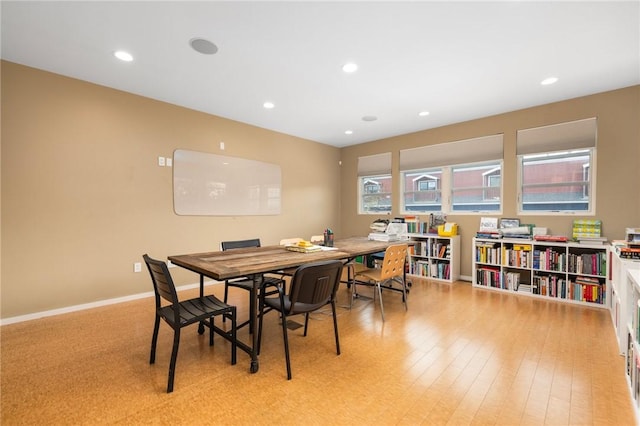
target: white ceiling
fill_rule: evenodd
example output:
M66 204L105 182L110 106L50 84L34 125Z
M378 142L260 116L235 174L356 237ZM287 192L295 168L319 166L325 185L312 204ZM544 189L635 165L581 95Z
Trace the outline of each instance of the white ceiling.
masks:
M1 54L3 59L334 146L341 147L575 97L640 84L640 5L639 1L613 2L480 2L216 2L210 1L190 2L2 1ZM201 55L190 48L189 40L199 36L214 42L219 49L216 55ZM136 59L126 64L111 55L117 49L128 50ZM341 66L351 60L360 66L357 72L345 75ZM550 75L560 78L556 84L542 87L539 82ZM266 100L276 104L270 111L261 106ZM364 122L362 116L377 116L377 121ZM417 116L423 109L431 113L427 117Z

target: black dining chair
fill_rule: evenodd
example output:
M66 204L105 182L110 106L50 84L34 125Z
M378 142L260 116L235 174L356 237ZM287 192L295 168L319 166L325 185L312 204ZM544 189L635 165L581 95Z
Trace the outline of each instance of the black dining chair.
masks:
M254 328L251 315L256 309L257 290L255 289L253 277L242 277L235 279L225 280L225 286L223 302L228 303L228 295L229 287L233 287L242 289L248 291L250 296L249 307L250 311L249 319L238 325L238 329L248 325L250 326L250 334ZM246 240L225 241L221 242L221 247L222 251L244 248L259 247L261 246L260 239L248 239ZM273 277L262 275L261 279L264 284L274 285L276 286L281 285L285 282L280 278Z
M278 297L265 297L267 293L263 291L260 298L260 310L262 314L259 319L258 352L260 351L264 314L269 310L279 311L281 315L282 328L286 361L287 375L288 380L292 379L290 360L287 326L287 317L292 315L305 314L304 335L307 336L309 317L310 313L330 304L332 309L336 349L337 354L340 355L340 350L336 306L336 294L340 281L343 265L341 261L336 260L332 261L324 261L305 264L297 269L292 278L288 294L286 294L283 286L277 286Z
M153 259L146 254L142 256L148 268L152 281L154 289L156 309L154 329L151 346L150 364L154 364L160 322L162 318L174 331L173 348L170 362L167 389L167 393L173 392L175 370L180 340L180 332L183 327L197 323L208 326L210 330L209 339L209 345L213 345L214 331L231 342L231 364L236 365L236 307L228 305L212 295L179 301L174 283L165 262ZM231 320L231 329L226 331L214 325L214 317L220 315Z

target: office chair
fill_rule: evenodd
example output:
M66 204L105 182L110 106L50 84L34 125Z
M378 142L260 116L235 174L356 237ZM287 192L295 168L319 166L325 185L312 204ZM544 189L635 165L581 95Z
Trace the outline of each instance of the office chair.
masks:
M180 339L180 332L182 328L195 323L202 323L210 328L209 343L213 347L213 337L214 331L231 342L231 364L236 365L236 308L221 301L214 296L199 297L180 302L171 276L165 262L152 259L146 253L143 258L148 268L154 288L156 311L154 328L151 346L150 364L154 364L160 322L162 318L174 331L173 348L169 368L167 393L172 393L174 385L174 377ZM231 331L226 331L214 325L214 317L220 315L231 320ZM162 306L163 299L170 303Z
M379 268L367 268L363 270L356 271L352 286L353 294L357 294L356 289L356 285L364 284L376 287L380 302L380 306L382 318L384 322L384 311L382 297L382 288L386 288L392 290L402 292L402 299L405 306L405 310L408 310L407 301L407 283L405 279L405 265L408 249L408 245L405 243L389 246L386 250L384 256ZM392 286L393 282L398 282L402 288L399 289ZM374 293L374 303L375 301L375 291Z
M249 307L250 313L256 311L256 302L257 296L253 277L243 277L235 279L225 280L225 286L223 302L227 303L228 299L228 293L229 287L236 287L248 291L250 296ZM245 240L225 241L221 242L221 247L222 251L244 248L256 247L260 247L261 245L260 239L249 239ZM284 282L281 278L262 276L263 288L266 283L277 286L283 284ZM252 333L254 327L250 314L248 320L238 325L237 328L241 328L247 325L250 326L250 333Z
M264 314L269 310L277 310L282 316L282 328L286 361L287 375L288 380L292 379L290 360L287 325L287 317L292 315L305 314L304 335L307 336L309 317L310 313L330 304L332 309L336 347L336 351L339 356L340 351L336 307L336 295L340 280L343 265L341 261L335 260L310 263L300 266L293 275L288 296L282 286L277 288L278 297L266 297L264 291L260 298L260 309L263 313L259 320L258 353L260 349Z

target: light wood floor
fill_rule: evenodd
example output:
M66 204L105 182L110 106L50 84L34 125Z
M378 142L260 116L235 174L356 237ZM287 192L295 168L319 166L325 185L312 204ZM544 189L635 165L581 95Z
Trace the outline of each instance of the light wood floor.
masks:
M196 326L183 331L173 394L165 394L172 335L165 323L161 326L156 365L147 363L153 323L153 299L147 299L1 327L1 424L45 424L207 424L404 425L473 424L630 425L635 423L630 397L625 387L624 360L618 353L608 312L472 288L467 282L448 285L414 280L406 314L397 293L384 294L386 322L382 324L377 302L358 300L351 311L340 307L339 320L342 355L336 356L330 315L315 314L306 339L300 329L290 332L293 380L286 380L281 332L275 312L265 318L265 333L259 373L249 374L249 356L240 350L236 367L229 364L229 344L217 336L214 348L210 348L206 337L197 335ZM238 290L233 296L243 318L246 314L247 294ZM220 295L224 287L216 285L207 289ZM347 304L346 288L341 290L340 303Z

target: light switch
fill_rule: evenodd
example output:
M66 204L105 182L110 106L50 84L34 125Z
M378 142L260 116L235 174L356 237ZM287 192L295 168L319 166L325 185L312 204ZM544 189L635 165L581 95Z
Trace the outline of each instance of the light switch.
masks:
M165 158L163 157L158 157L158 165L161 166L165 166Z
M224 142L220 142L219 147L220 145L220 150L225 150L225 144Z
M172 167L172 158L166 158L166 166L168 167Z

